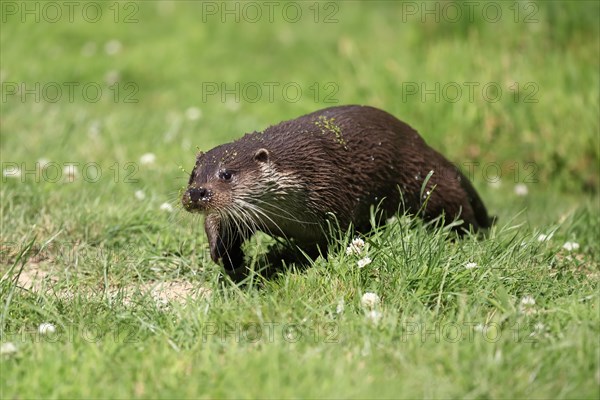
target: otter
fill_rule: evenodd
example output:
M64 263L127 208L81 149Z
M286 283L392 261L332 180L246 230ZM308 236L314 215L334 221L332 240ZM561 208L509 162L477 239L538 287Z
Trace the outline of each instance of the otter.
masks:
M428 222L443 215L444 224L454 222L453 227L459 234L491 227L492 222L480 197L468 179L445 157L427 145L417 131L387 112L370 106L348 105L323 109L246 135L235 141L198 154L182 199L183 207L190 212L202 212L205 216L205 230L208 238L211 258L217 263L221 262L231 277L244 270L243 242L258 231L293 241L306 254L314 258L327 251L329 236L327 227L332 221L343 230L351 227L360 233L371 230L371 207L377 207L381 221L402 211L418 215Z

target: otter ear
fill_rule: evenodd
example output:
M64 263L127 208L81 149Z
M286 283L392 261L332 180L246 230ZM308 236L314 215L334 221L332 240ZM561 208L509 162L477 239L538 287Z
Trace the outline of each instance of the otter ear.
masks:
M254 155L254 160L258 162L265 163L269 161L269 154L268 150L264 148L261 148L257 150Z

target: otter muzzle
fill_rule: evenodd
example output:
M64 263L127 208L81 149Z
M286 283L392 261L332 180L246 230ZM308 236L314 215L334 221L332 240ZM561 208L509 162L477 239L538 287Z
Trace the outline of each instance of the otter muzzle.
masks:
M192 187L187 190L184 194L182 198L182 204L185 209L190 212L197 211L201 211L206 209L211 196L211 191L205 188Z

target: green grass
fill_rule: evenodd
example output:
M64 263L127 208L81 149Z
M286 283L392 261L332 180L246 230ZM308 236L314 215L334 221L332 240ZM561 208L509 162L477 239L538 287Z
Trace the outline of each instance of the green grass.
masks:
M300 3L304 14L298 23L288 23L277 12L273 22L239 23L202 14L201 2L140 2L135 24L115 23L107 2L100 22L88 23L76 13L74 22L21 22L20 16L7 15L4 1L0 39L2 95L1 154L3 171L19 165L23 176L1 178L1 342L17 345L16 353L0 355L0 398L296 397L413 398L600 398L599 240L599 12L598 2L534 2L536 23L515 23L510 3L501 3L504 17L492 24L477 13L474 21L447 22L408 16L399 2L339 2L334 24L314 23L311 3ZM200 218L181 211L177 201L197 149L206 150L249 132L333 104L323 101L334 87L337 104L361 103L382 107L417 128L427 141L464 169L476 161L471 179L498 223L485 239L448 240L448 232L424 228L418 221L403 217L364 237L372 263L357 269L358 257L345 255L350 238L340 234L327 259L318 259L309 270L287 272L271 280L238 287L221 278L220 269L211 262ZM273 100L227 102L203 92L203 83L223 83L229 88L254 82L297 83L304 92L298 102L287 101L277 89ZM93 104L78 92L57 102L7 94L12 83L34 88L36 83L99 83L104 94ZM443 86L454 81L465 91L458 101L406 93L410 85ZM37 159L54 161L61 171L65 163L79 163L79 176L70 184L34 168ZM498 102L485 101L478 89L470 102L464 82L497 83L503 92ZM361 305L361 296L372 291L382 299L374 314ZM122 43L120 52L109 56L103 48L113 39ZM38 325L47 322L57 326L54 335L38 334ZM149 151L157 156L154 165L140 164L140 157ZM116 102L109 83L116 75L120 91ZM201 109L200 119L185 117L189 106ZM319 3L319 21L335 8ZM498 165L502 174L501 185L490 184ZM123 102L134 83L136 104ZM524 182L529 194L517 197L514 188ZM570 252L562 247L567 242L578 242L579 248ZM257 237L249 247L259 250L264 237ZM164 202L175 205L173 213L159 209ZM535 305L522 307L526 296L535 298ZM550 240L538 241L538 235L552 233ZM120 21L131 10L121 7ZM317 102L312 85L320 87ZM524 102L528 94L538 102Z

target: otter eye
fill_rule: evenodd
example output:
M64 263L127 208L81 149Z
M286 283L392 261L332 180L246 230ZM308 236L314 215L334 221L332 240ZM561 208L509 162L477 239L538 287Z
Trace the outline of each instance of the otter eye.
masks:
M226 170L220 170L218 174L219 179L225 181L230 181L232 177L232 173L230 171Z

